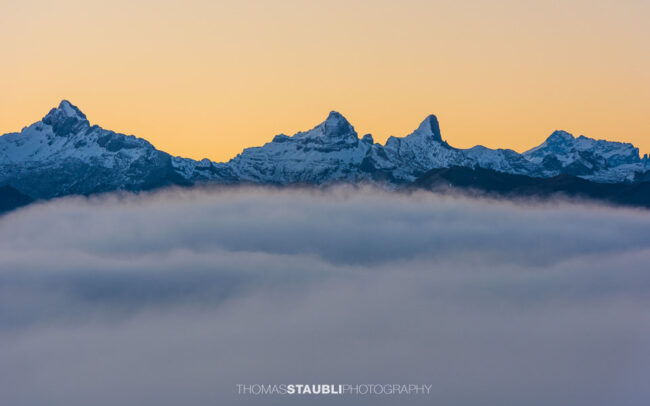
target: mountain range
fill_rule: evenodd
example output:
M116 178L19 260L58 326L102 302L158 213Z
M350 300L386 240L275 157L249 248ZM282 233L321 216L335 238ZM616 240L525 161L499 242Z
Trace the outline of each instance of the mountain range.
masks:
M117 190L140 191L171 185L191 185L203 183L235 184L246 183L283 185L292 184L309 184L322 185L340 182L361 182L382 183L395 186L428 184L420 177L432 176L430 171L442 168L461 168L483 174L482 170L488 170L491 176L514 175L537 179L550 179L560 176L574 177L592 183L629 184L645 183L650 180L650 161L647 155L641 157L638 148L631 144L575 136L563 131L554 131L542 144L523 153L507 149L491 149L481 146L465 149L454 148L442 138L439 123L434 115L427 116L412 133L404 137L390 137L383 145L375 142L370 134L359 137L353 126L339 113L332 111L322 123L309 130L291 135L280 134L264 145L245 149L230 161L221 163L204 159L199 161L171 155L157 149L146 140L130 135L120 134L91 124L81 110L64 99L44 117L21 131L0 136L0 186L9 187L29 199L45 199L73 194L86 195Z

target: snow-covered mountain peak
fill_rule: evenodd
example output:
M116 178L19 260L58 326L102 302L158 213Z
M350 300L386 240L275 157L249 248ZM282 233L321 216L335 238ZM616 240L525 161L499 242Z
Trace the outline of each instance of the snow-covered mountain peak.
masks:
M414 132L409 135L410 138L412 136L425 138L430 139L437 141L442 142L441 134L438 120L435 115L431 114L425 118Z
M49 113L45 116L43 120L58 120L68 118L75 118L78 120L87 120L86 115L77 107L71 103L67 100L62 100L58 107L51 109Z
M326 122L329 121L343 121L347 122L347 119L340 113L334 110L330 111L326 120Z
M324 133L328 135L346 135L352 133L356 134L353 127L343 115L335 111L331 111L326 119L323 124Z
M58 107L51 109L49 113L42 119L43 123L51 126L55 135L62 136L72 133L76 133L83 129L90 126L85 114L78 108L66 100L62 100Z
M411 134L405 137L390 137L384 145L375 142L369 133L360 138L354 128L342 114L331 111L325 120L310 130L291 135L279 134L263 146L248 148L228 162L223 163L175 157L157 149L146 140L106 130L95 124L91 127L84 113L65 99L43 118L19 132L0 135L0 185L10 185L25 194L38 198L119 190L142 190L172 184L188 185L199 182L233 183L246 182L278 184L302 183L321 184L336 182L376 181L397 184L411 182L431 169L458 166L469 168L486 168L506 173L540 177L569 174L601 182L634 182L650 178L650 159L640 159L638 149L631 144L574 136L564 131L555 131L540 145L522 154L511 150L495 149L478 146L468 149L453 148L442 139L438 119L433 115L427 116Z
M563 143L572 142L575 138L571 133L561 130L556 130L547 138L546 142L551 143Z
M331 111L325 121L308 131L296 134L296 137L325 144L336 143L354 143L358 142L358 136L354 128L343 115L335 111Z
M527 160L541 167L540 176L553 176L563 173L583 177L588 179L606 182L613 182L628 181L634 178L636 173L645 171L639 156L639 150L631 144L604 140L597 140L583 136L575 137L566 131L555 131L540 145L522 154Z
M572 134L562 130L557 130L547 137L547 138L543 143L523 153L530 159L542 157L549 153L555 153L566 152L572 149L575 143L576 139Z

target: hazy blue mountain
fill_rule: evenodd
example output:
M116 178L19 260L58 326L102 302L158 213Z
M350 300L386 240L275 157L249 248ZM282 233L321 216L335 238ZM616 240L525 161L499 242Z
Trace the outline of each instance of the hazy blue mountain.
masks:
M14 188L10 186L0 186L0 214L14 209L29 204L34 201L32 198L20 192Z
M646 207L650 208L650 182L620 183L599 183L568 174L562 174L545 178L505 173L483 168L471 168L454 166L449 168L438 168L430 170L407 187L412 188L417 188L441 192L457 192L509 198L533 198L567 197L585 199L593 199L611 203Z

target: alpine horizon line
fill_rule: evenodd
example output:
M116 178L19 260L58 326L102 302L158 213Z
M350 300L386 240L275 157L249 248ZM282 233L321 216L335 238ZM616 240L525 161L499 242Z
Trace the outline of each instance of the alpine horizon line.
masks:
M426 123L430 122L440 141L447 143L447 141L442 139L438 118L435 114L428 114L420 124L419 128ZM85 114L75 105L66 99L62 99L59 106L51 109L50 113L60 109L65 106L68 106L85 119L87 119ZM343 114L336 110L331 110L326 121L333 117L338 117L342 118L349 123ZM559 133L573 135L567 131L561 130L556 130L551 134ZM374 141L373 137L371 133L366 133L360 139L364 137L368 137ZM650 154L646 153L641 159L649 159ZM273 137L282 137L286 136L283 132ZM599 139L598 141L614 142L603 139ZM402 137L388 136L390 138L404 138ZM482 147L482 144L478 144L474 147ZM589 138L583 135L579 135L579 137ZM533 147L525 153L538 147ZM634 145L630 143L623 143L625 144ZM200 160L208 159L210 158L203 158ZM246 149L251 147L245 147Z
M436 115L428 115L411 134L403 137L389 137L384 144L375 143L370 133L360 137L345 117L333 110L324 121L310 130L290 135L280 134L264 145L246 148L238 155L226 162L215 162L208 159L197 160L173 156L157 149L145 139L117 133L91 124L83 112L67 100L63 100L42 119L26 127L21 132L0 135L0 186L9 186L33 198L48 198L73 194L85 195L117 190L139 191L170 185L191 185L199 183L237 184L242 183L285 185L298 183L319 185L337 182L369 182L402 185L412 183L432 169L456 167L491 170L502 173L540 178L548 178L564 174L602 183L632 183L650 180L650 161L646 153L642 158L633 144L592 139L583 136L575 137L566 131L555 131L540 145L522 153L509 149L491 149L479 145L468 149L454 148L443 139Z
M420 124L420 127L426 123L430 122L440 141L447 143L447 141L442 139L441 135L440 126L437 116L434 114L428 114ZM63 108L70 108L77 114L87 120L86 115L75 105L66 99L62 99L58 107L52 108L49 113L54 112ZM326 121L333 117L340 117L347 122L345 116L336 110L331 110ZM556 130L551 134L560 133L573 135L565 130ZM373 137L371 133L366 133L361 139L364 137L368 137L374 141ZM285 137L285 133L281 133L273 137ZM644 154L642 159L648 159L649 154ZM404 138L402 137L390 136L389 138ZM609 141L602 139L598 140L599 141L616 142L614 141ZM478 144L474 147L482 147L482 144ZM578 136L580 137L589 138L582 135ZM243 149L250 148L252 147L246 147ZM202 158L205 159L210 159L208 158Z

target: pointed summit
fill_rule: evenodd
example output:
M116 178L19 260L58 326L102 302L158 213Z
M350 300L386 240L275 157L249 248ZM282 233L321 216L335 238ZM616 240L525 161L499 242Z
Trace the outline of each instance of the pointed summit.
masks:
M63 136L73 132L77 132L85 127L89 127L89 123L84 113L78 108L66 100L62 100L57 108L53 108L42 120L45 124L52 126L53 130L56 135Z
M69 102L69 101L64 99L60 103L58 107L51 109L49 113L45 116L44 121L47 119L60 118L76 118L80 120L86 120L85 114L77 107Z
M439 125L437 117L435 115L431 114L424 119L419 126L410 136L414 135L425 138L430 138L434 140L442 142L441 134Z
M343 115L335 111L331 111L325 121L308 131L296 134L296 137L322 144L337 144L341 143L346 144L358 142L358 136L353 127Z
M354 132L354 128L343 115L335 111L331 111L328 116L326 120L322 123L324 135L332 136L349 134Z
M565 143L570 142L574 140L574 136L572 134L565 131L559 130L555 130L546 140L547 143Z
M334 110L332 110L328 115L326 121L335 120L343 120L347 121L344 116L340 113Z

